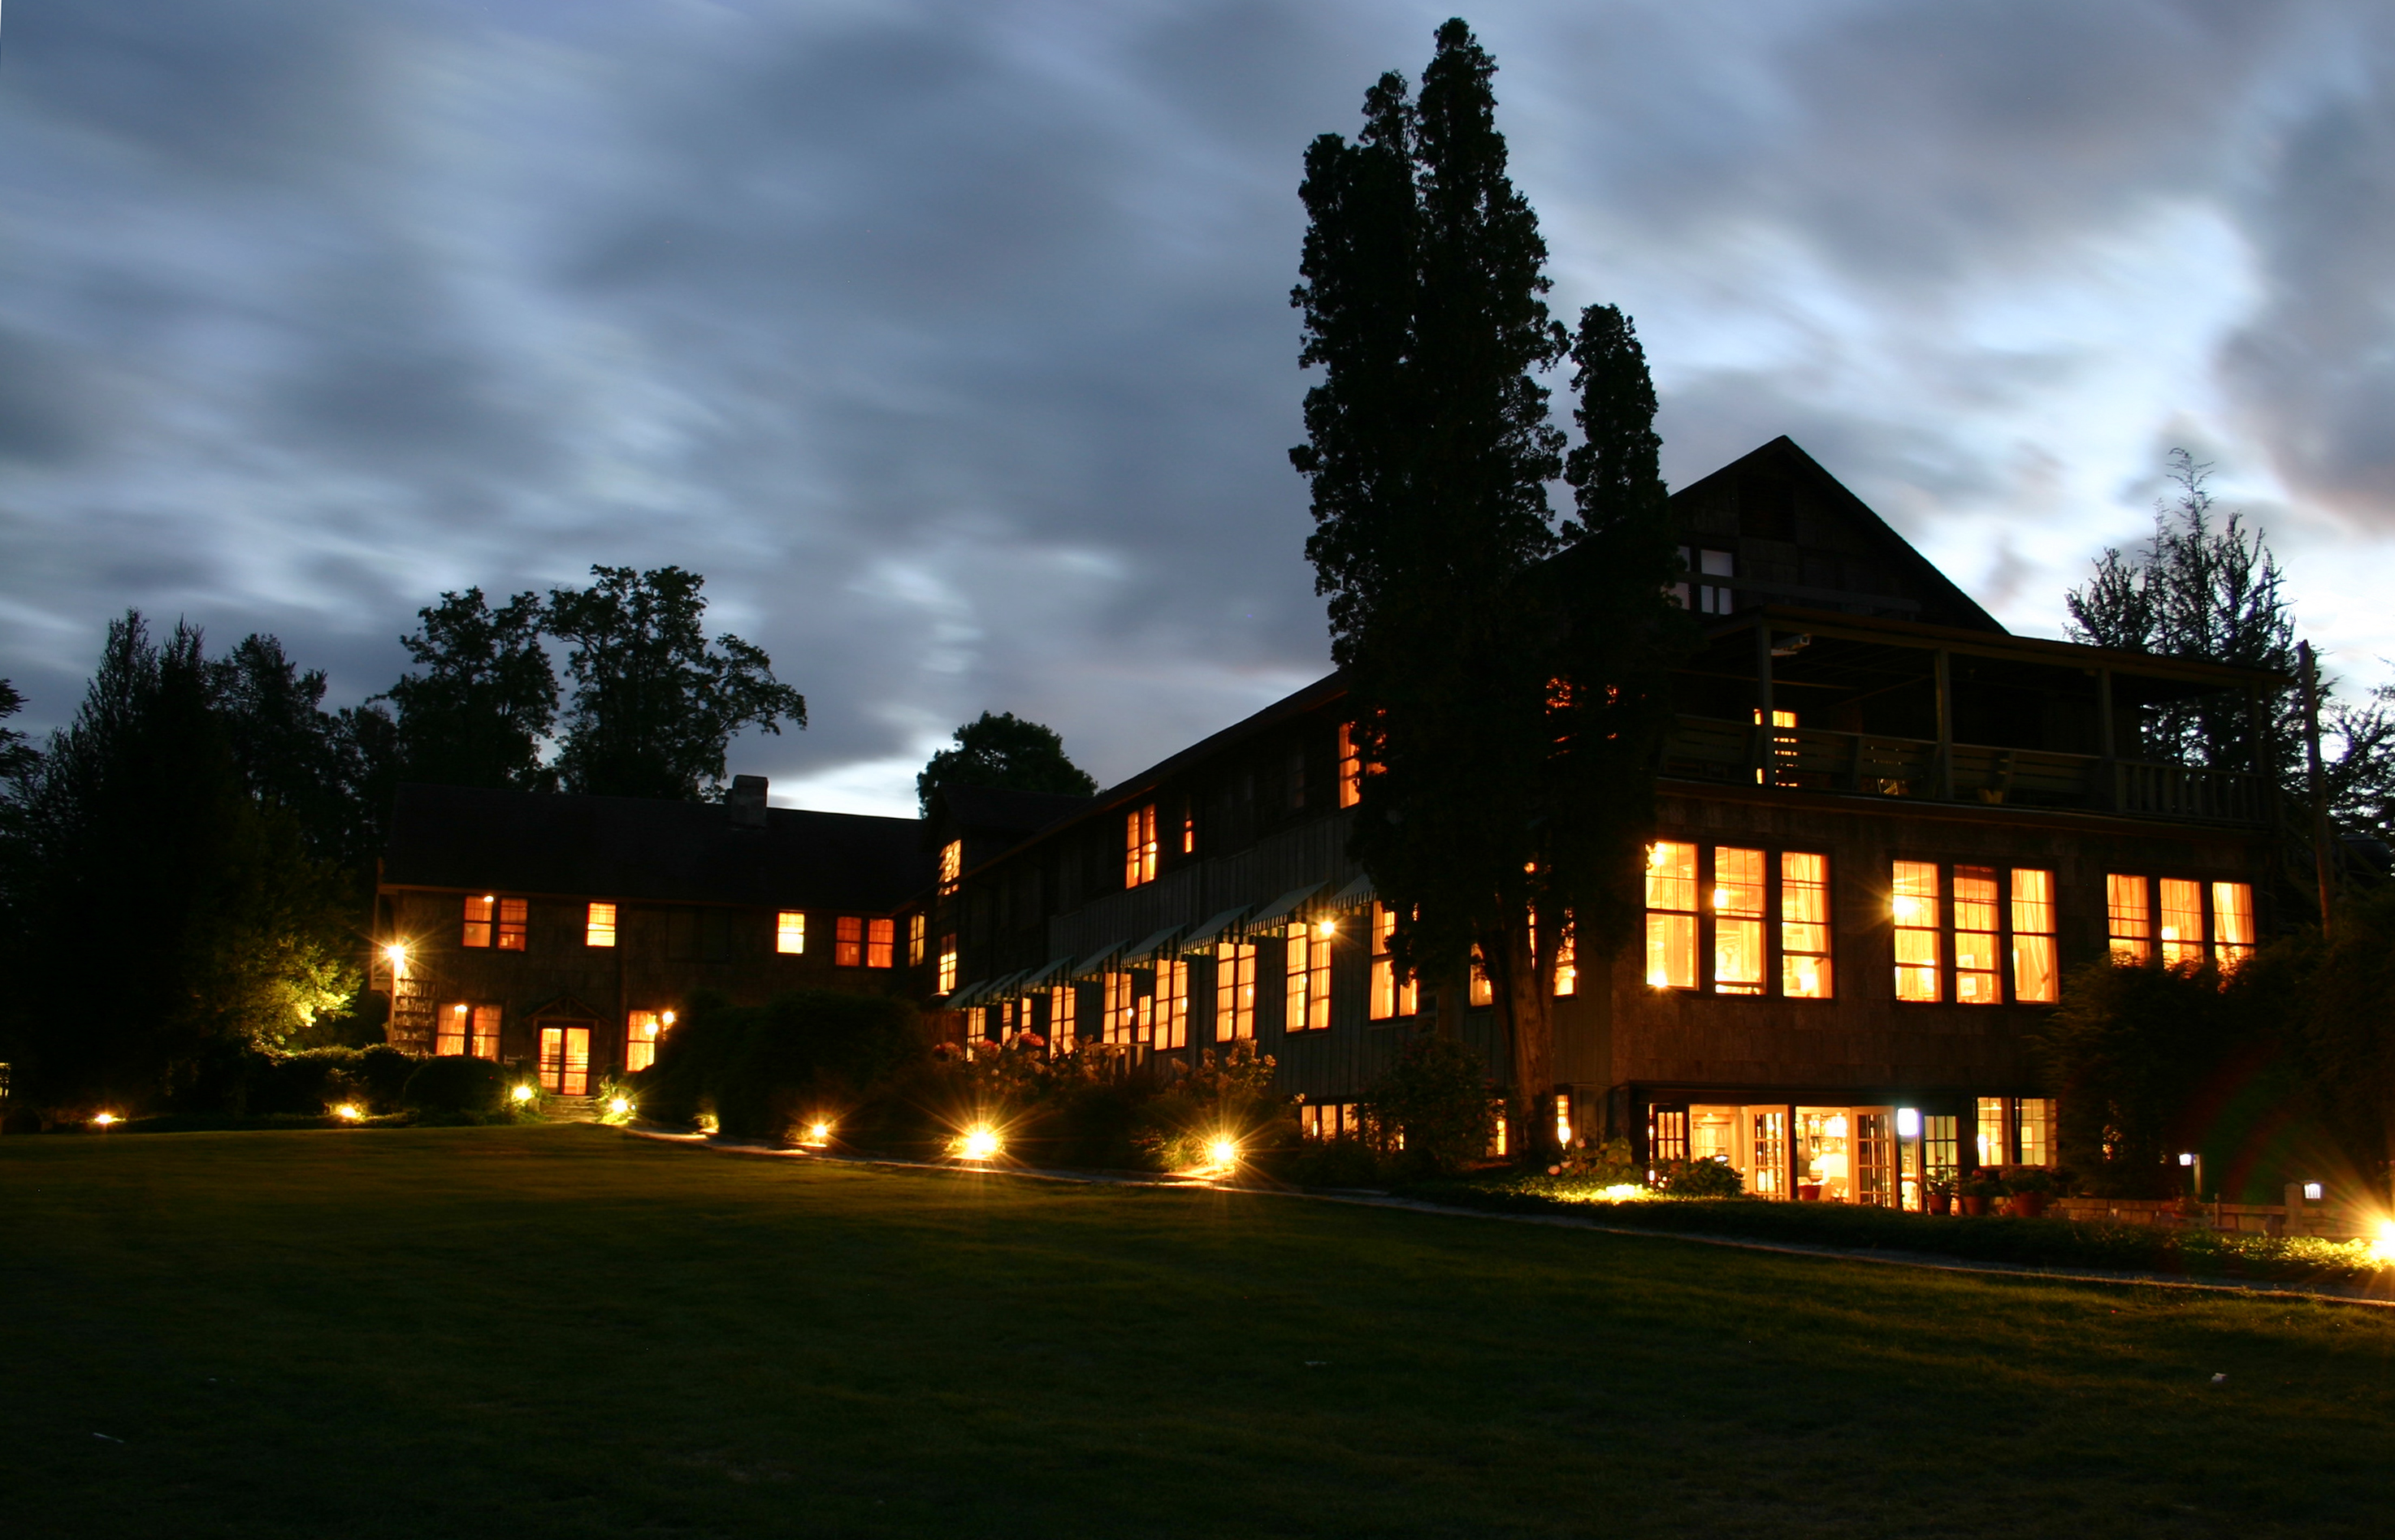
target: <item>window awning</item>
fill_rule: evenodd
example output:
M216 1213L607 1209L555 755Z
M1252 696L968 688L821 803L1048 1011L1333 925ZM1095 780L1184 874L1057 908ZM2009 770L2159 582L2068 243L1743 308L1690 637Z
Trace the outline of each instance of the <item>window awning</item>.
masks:
M1241 929L1246 933L1253 934L1283 924L1319 891L1324 885L1317 883L1283 894L1264 910L1243 923Z
M1356 877L1333 896L1328 906L1335 910L1346 910L1367 907L1376 901L1376 892L1371 879L1368 874Z
M1176 924L1158 930L1125 951L1121 960L1128 964L1135 965L1152 960L1166 949L1173 939L1184 928Z
M1025 991L1048 985L1058 974L1068 970L1073 960L1070 956L1052 960L1029 972L1016 981L1016 989Z
M1073 967L1075 977L1085 977L1103 972L1118 958L1123 949L1123 944L1118 941L1101 948L1081 958Z
M982 992L979 1003L989 1004L1014 997L1019 992L1019 983L1027 970L1017 970L1016 972L1002 976L986 985Z
M953 991L941 1004L941 1009L961 1009L976 1005L994 981L977 981Z
M1185 954L1214 944L1224 939L1249 910L1249 906L1241 905L1224 911L1209 919L1182 940L1179 950Z

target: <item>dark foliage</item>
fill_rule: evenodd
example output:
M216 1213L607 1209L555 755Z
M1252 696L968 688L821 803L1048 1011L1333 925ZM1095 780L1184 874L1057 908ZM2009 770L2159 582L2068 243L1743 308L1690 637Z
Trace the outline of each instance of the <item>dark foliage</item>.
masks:
M1364 1099L1365 1112L1377 1142L1391 1155L1400 1155L1403 1167L1422 1172L1452 1173L1484 1158L1494 1136L1496 1112L1486 1066L1457 1039L1431 1035L1415 1038L1401 1047L1390 1070L1369 1089Z
M557 766L566 790L591 794L697 800L724 781L729 740L746 727L778 734L783 720L803 729L807 719L803 695L774 678L765 651L727 633L710 643L704 630L704 577L671 566L648 571L594 566L589 589L554 589L549 603L549 633L571 645L566 665L574 685Z
M510 1077L503 1066L492 1060L462 1056L446 1056L421 1060L404 1082L400 1099L404 1107L424 1112L496 1116L507 1109Z
M881 1114L872 1104L883 1097L907 1100L908 1070L925 1058L928 1045L921 1019L910 1003L896 997L816 990L793 992L760 1007L734 1007L719 998L698 998L661 1044L656 1063L634 1078L641 1115L662 1123L685 1124L711 1112L728 1137L778 1141L818 1119L836 1125L844 1141L863 1137L865 1123Z
M250 1062L241 1110L250 1115L288 1114L319 1114L342 1102L352 1102L370 1114L391 1114L402 1110L406 1086L424 1060L391 1047L378 1046L365 1048L322 1048L278 1056L258 1056Z
M2354 900L2339 911L2333 944L2307 961L2314 963L2300 999L2289 1013L2293 1046L2328 1128L2354 1172L2385 1200L2395 1178L2395 888L2383 888ZM2291 992L2280 991L2276 998L2288 1001Z
M554 784L554 773L539 762L540 744L554 724L560 690L541 638L547 612L535 593L520 593L494 611L478 586L461 593L443 592L438 604L418 611L423 628L401 638L417 667L385 694L396 711L394 744L401 779L462 786L542 790Z
M0 727L0 779L12 779L29 771L37 757L37 752L28 742L22 731ZM7 679L0 679L0 722L22 710L25 699Z
M959 726L954 735L954 746L935 752L917 778L920 810L929 813L932 792L942 785L959 785L1087 796L1099 790L1094 780L1068 759L1060 735L1044 725L1004 714L985 712L975 721Z
M284 750L322 769L314 698L322 684L295 675L271 638L253 638L226 661L210 664L198 633L183 625L156 644L138 612L111 625L100 665L74 719L11 784L0 830L0 937L11 986L0 1007L20 1099L57 1108L107 1104L126 1113L227 1084L226 1062L291 1043L354 994L355 880L331 858L342 840L331 815L311 831L309 817L323 807L274 760Z

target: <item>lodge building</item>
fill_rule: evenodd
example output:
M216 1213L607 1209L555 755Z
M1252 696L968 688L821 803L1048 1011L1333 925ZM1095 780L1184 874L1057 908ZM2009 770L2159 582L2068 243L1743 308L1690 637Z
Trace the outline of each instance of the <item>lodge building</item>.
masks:
M1723 1157L1757 1194L1913 1205L1925 1178L1963 1167L2050 1162L2054 1112L2026 1047L2068 967L2111 954L2235 962L2272 927L2284 852L2280 810L2267 777L2150 758L2147 726L2155 709L2203 697L2249 713L2257 731L2284 679L2266 673L2012 636L1793 442L1781 438L1673 495L1702 646L1676 670L1647 870L1644 940L1619 955L1558 958L1555 1023L1556 1120L1566 1137L1628 1136L1642 1159ZM782 812L792 844L752 844L735 893L730 854L694 858L673 881L547 849L562 826L523 832L507 878L445 831L474 798L560 804L595 800L410 789L384 890L395 933L438 937L404 1029L444 1049L491 1004L498 1054L567 1065L584 1040L592 1064L628 1065L700 978L737 994L808 981L913 993L957 1039L1101 1045L1165 1073L1206 1048L1249 1041L1271 1056L1310 1136L1353 1129L1357 1099L1429 1008L1386 955L1392 918L1347 852L1360 766L1344 744L1342 686L1334 674L1088 800L947 789L921 823ZM861 929L863 963L764 953L784 909ZM651 831L653 862L680 835L738 850L738 812L676 806ZM573 929L604 904L644 939L604 960L573 954ZM1462 1030L1502 1085L1510 1058L1482 983ZM505 960L475 940L520 897L526 952ZM721 957L702 958L669 913L722 911ZM452 862L400 855L404 838L456 850Z

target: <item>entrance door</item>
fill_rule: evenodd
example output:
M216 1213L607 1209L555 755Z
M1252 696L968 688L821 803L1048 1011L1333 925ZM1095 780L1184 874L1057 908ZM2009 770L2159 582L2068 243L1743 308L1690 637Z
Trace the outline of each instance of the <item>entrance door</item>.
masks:
M542 1085L550 1091L566 1096L588 1096L590 1029L584 1026L543 1026L540 1034L539 1077Z

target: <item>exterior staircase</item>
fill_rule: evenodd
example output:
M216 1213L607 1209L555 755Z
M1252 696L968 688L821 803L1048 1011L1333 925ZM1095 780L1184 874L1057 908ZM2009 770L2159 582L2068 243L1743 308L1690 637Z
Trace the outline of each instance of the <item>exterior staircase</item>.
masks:
M553 1094L545 1098L541 1109L545 1117L553 1122L600 1122L600 1112L596 1099L587 1096L578 1097Z

